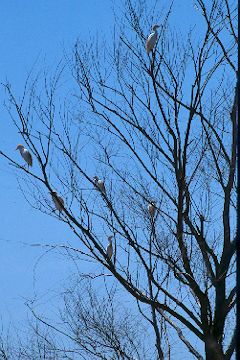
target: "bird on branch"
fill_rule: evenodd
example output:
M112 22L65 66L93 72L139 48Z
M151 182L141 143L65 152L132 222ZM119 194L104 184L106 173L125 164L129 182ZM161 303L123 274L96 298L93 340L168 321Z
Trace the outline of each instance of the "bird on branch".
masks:
M58 195L56 191L52 191L51 193L52 199L56 208L59 212L59 217L64 207L64 202L63 198Z
M113 236L109 236L108 239L109 243L106 249L106 253L109 259L110 261L113 254L113 249L112 240Z
M102 194L106 195L106 190L105 186L104 181L98 178L98 176L94 176L93 179L93 183L94 181L95 186Z
M17 151L18 149L20 153L23 159L24 159L28 166L28 170L30 165L31 168L33 162L31 153L21 144L19 144L16 149Z
M156 24L152 28L152 32L148 37L147 41L146 42L146 49L148 55L151 51L153 51L154 48L156 44L157 40L158 34L157 30L160 26Z
M148 212L152 220L154 218L156 211L156 202L152 200L151 200L148 205Z

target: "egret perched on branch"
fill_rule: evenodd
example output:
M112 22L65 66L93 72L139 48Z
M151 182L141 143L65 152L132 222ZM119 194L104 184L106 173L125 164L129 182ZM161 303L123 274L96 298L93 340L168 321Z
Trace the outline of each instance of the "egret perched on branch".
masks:
M111 258L113 254L113 249L112 240L113 236L109 236L108 239L109 243L106 249L106 253L109 259L111 260Z
M29 169L29 166L32 166L32 156L31 154L23 145L19 144L16 149L17 150L19 150L21 155L26 162L28 166Z
M54 191L50 194L52 195L52 199L54 203L56 208L59 212L59 216L62 211L64 206L64 202L63 198L58 195L56 191Z
M155 25L152 27L152 31L153 31L149 36L146 42L146 49L148 55L153 49L157 41L157 35L158 37L157 28L161 27L159 25Z
M151 200L148 205L148 211L151 218L153 219L155 215L156 211L156 202L152 200Z
M100 179L96 176L94 176L93 179L93 181L96 187L102 194L106 195L106 191L104 181Z

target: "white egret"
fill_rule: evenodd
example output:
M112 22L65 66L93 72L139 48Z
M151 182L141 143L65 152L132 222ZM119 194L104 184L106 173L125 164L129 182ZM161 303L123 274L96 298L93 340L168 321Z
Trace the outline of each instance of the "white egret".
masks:
M158 25L154 25L152 28L152 32L148 37L147 41L146 42L146 49L148 55L153 49L157 41L158 34L157 32L157 28L161 27Z
M106 191L104 181L100 179L96 176L94 176L93 179L93 181L96 187L102 194L106 195Z
M50 194L52 195L52 199L56 208L59 212L59 216L62 211L64 206L64 202L63 198L58 195L56 191L54 191Z
M153 219L155 215L156 211L156 202L154 201L150 201L148 205L148 211L151 218Z
M31 153L21 144L19 144L16 149L17 151L18 149L22 157L25 161L27 163L28 167L33 165L32 164L33 162Z
M111 260L111 258L113 254L113 249L112 240L113 236L109 236L108 239L109 243L106 249L106 253L109 259Z

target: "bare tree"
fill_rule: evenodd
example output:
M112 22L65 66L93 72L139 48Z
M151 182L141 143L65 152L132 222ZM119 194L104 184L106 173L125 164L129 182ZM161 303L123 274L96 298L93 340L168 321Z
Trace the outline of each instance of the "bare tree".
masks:
M106 295L97 294L92 285L90 280L86 281L80 280L74 289L68 289L64 294L64 307L61 312L59 321L57 325L37 314L32 305L31 307L32 313L38 324L43 324L45 328L57 337L68 338L68 344L65 343L64 352L72 353L76 358L91 359L114 359L130 360L133 359L151 359L153 354L148 344L145 344L144 339L147 333L147 329L141 325L141 320L138 314L133 315L132 311L122 304L119 300L115 286L112 286L110 290L105 285ZM39 337L39 333L34 329L33 333ZM57 347L59 352L60 346Z
M115 285L110 286L105 282L105 294L100 294L95 291L91 283L93 279L88 278L79 280L73 285L62 293L64 305L59 314L59 318L53 322L52 320L43 315L40 315L33 302L27 304L32 318L25 328L26 336L24 337L20 334L14 338L13 333L11 335L7 334L0 337L0 359L14 360L23 359L46 359L51 360L74 359L82 359L87 360L92 359L133 360L152 359L153 353L150 342L145 342L145 336L150 335L146 326L142 326L141 315L136 313L134 315L131 308L127 309L125 305L119 300L118 292Z
M69 357L69 352L71 355L74 351L68 351L65 349L63 344L59 345L58 341L50 334L50 330L52 330L45 326L43 326L39 321L34 323L32 322L31 326L25 326L25 335L24 337L21 331L21 334L17 334L17 332L10 331L10 334L5 335L3 332L0 338L0 360L24 360L41 359L56 360L69 359L73 359L73 357Z
M195 1L195 7L201 22L201 30L197 35L191 30L184 40L173 28L171 22L174 4L160 11L150 11L144 1L125 0L126 14L114 35L113 47L98 40L87 45L78 41L68 62L75 82L72 98L59 101L57 95L63 74L60 67L52 78L44 77L44 93L38 80L28 84L21 101L17 100L8 83L6 90L15 113L10 109L11 116L25 144L33 156L33 168L29 169L4 152L0 153L25 176L25 185L32 190L28 199L34 207L63 221L79 240L79 248L74 250L79 255L104 267L134 300L140 313L154 333L157 359L171 358L175 347L167 333L175 333L194 358L212 360L231 359L235 346L234 315L236 290L235 285L235 225L236 115L237 111L236 82L236 10L231 0ZM145 44L148 30L154 23L160 23L159 38L153 52L146 55ZM113 255L110 259L106 252L107 238L113 234ZM52 199L56 194L64 199L60 212L56 211ZM103 183L105 191L96 186L95 174ZM155 206L155 211L148 212L149 203Z

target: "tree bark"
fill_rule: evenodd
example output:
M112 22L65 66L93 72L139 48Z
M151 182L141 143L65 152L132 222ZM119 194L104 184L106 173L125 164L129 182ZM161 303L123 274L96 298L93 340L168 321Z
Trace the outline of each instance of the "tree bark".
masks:
M221 344L219 344L217 340L211 335L210 335L206 338L205 345L206 360L224 360L224 356Z

